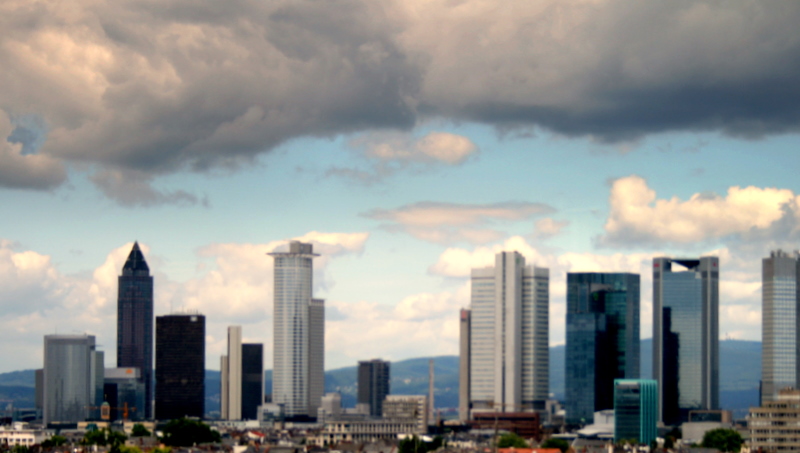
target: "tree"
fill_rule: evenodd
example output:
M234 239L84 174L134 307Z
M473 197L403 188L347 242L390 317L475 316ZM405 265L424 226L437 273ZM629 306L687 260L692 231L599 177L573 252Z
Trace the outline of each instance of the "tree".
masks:
M570 447L569 443L566 440L558 438L551 438L546 440L541 444L541 448L556 448L560 449L562 453L566 453L566 452Z
M736 430L725 428L718 428L706 432L704 436L701 444L703 448L714 448L724 452L739 452L744 442L741 436Z
M414 436L405 438L400 441L398 445L398 453L426 453L427 451L426 447L424 442L419 439L415 434Z
M110 446L110 451L114 453L118 453L121 447L124 443L127 437L123 432L113 431L107 428L101 429L88 430L81 441L81 445L87 445Z
M163 430L164 435L161 441L168 446L191 446L203 443L215 443L220 442L220 436L218 432L214 431L207 425L199 421L183 418L173 420L169 421Z
M521 437L514 433L507 433L500 436L497 442L499 448L530 448L529 444Z
M50 438L42 442L42 448L48 448L59 447L65 445L67 442L67 438L59 435L54 435Z
M142 453L141 449L139 447L135 446L128 446L122 445L116 450L120 453Z
M131 434L132 437L144 437L151 436L151 432L142 424L138 423L133 426Z

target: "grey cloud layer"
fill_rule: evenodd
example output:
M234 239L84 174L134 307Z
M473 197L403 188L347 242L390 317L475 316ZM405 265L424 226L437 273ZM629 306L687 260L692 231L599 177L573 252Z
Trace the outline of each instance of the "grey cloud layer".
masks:
M439 116L478 121L504 127L539 125L568 135L591 135L601 140L615 141L668 130L717 130L751 137L798 129L800 88L800 4L795 2L681 1L655 4L630 0L501 3L477 0L372 2L355 0L311 1L126 1L74 0L69 2L10 0L0 4L0 113L10 118L37 116L47 125L47 138L36 156L0 152L0 168L12 162L19 170L12 175L0 171L0 186L50 188L64 179L62 162L88 162L109 170L162 174L189 168L235 167L293 137L329 135L380 128L410 128L421 118Z

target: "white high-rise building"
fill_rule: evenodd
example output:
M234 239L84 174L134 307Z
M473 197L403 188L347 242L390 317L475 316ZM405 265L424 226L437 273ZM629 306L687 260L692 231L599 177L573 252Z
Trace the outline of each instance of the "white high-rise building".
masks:
M313 253L312 245L295 241L289 243L289 251L270 253L274 258L274 300L273 383L272 394L273 402L283 405L286 417L316 416L324 388L324 301L312 298L313 257L319 256Z
M221 357L221 418L224 420L241 420L242 416L242 333L241 326L228 326L228 344L227 355Z
M779 392L788 387L798 388L799 364L798 358L799 346L797 332L800 327L800 318L797 313L800 309L800 256L799 252L789 253L780 250L771 252L770 257L762 259L762 391L761 399L762 403L777 401Z
M469 371L468 384L470 413L478 411L520 412L544 409L549 389L549 269L525 265L525 258L519 252L501 252L496 255L494 267L472 270L472 290L469 328L469 348L464 348L469 354Z

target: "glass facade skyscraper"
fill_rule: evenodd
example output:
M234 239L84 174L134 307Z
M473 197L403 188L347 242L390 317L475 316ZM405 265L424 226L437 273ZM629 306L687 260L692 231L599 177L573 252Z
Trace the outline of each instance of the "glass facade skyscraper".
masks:
M594 412L613 408L613 388L615 379L626 378L639 378L640 279L638 274L624 273L567 273L566 356L565 384L566 396L566 418L569 423L584 423L593 419Z
M96 350L95 337L90 335L45 335L44 340L43 394L43 420L45 424L58 422L63 423L75 423L99 416L97 408L102 404L104 372L103 353Z
M241 388L242 396L242 418L246 420L256 420L258 417L258 408L264 401L264 380L263 345L259 343L245 343L241 345L242 351L242 384Z
M273 377L272 399L274 403L282 404L287 417L298 419L316 416L324 389L324 300L312 298L313 266L312 259L318 255L313 253L312 245L291 240L288 252L269 253L274 257Z
M383 401L390 392L390 362L377 359L369 361L359 361L358 366L358 386L357 403L369 405L371 417L381 417L383 410Z
M661 257L653 259L653 374L658 383L660 419L666 424L673 425L687 421L689 410L719 409L719 259L715 257L673 259Z
M472 287L469 332L469 412L484 411L518 412L544 409L549 387L549 269L526 266L524 257L517 252L500 252L495 257L495 266L472 270Z
M614 380L613 387L614 407L614 442L634 439L640 444L648 445L657 438L658 400L657 384L655 380L626 379Z
M145 398L144 407L138 410L147 419L152 418L153 350L153 278L150 274L148 266L137 242L135 242L122 269L122 275L118 277L117 359L117 368L137 368L141 370L141 378L144 384L145 392Z
M800 344L797 338L797 332L800 327L798 313L800 306L800 256L797 251L791 254L779 250L771 252L770 256L762 260L762 372L761 401L765 403L777 400L779 391L788 387L798 388Z

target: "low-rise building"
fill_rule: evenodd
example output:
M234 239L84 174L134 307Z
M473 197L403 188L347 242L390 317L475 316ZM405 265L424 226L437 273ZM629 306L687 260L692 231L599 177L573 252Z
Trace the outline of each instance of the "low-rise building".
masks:
M40 444L45 440L49 439L55 432L51 430L30 429L27 423L16 422L9 426L4 426L0 427L0 445L9 447L18 446L22 446L29 447L33 445Z
M791 388L779 391L777 400L768 402L761 407L751 408L749 416L748 426L750 433L750 447L752 451L771 451L775 452L800 451L800 391Z

